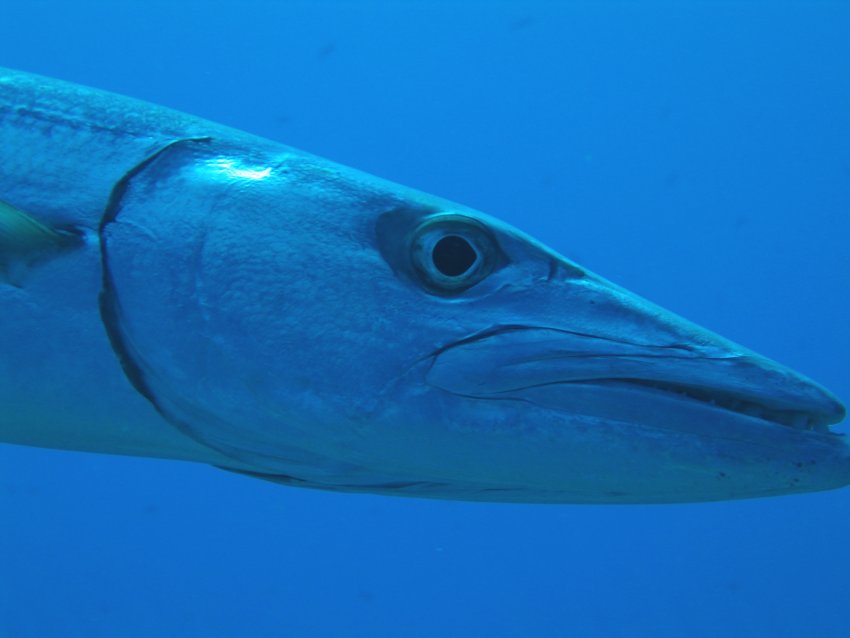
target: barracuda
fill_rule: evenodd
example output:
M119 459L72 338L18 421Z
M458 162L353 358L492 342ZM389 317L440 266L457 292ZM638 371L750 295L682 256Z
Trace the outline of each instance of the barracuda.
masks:
M850 483L850 446L829 427L844 418L844 406L817 384L611 284L502 222L466 207L402 187L275 143L149 104L20 72L0 71L0 440L24 445L191 460L291 485L427 497L501 501L626 503L718 500L830 489Z

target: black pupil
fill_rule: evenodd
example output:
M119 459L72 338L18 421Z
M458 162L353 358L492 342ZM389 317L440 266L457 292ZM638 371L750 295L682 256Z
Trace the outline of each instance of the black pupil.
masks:
M457 235L447 235L436 242L433 248L432 257L435 267L444 275L450 277L457 277L467 272L477 260L477 254L475 250L467 240Z

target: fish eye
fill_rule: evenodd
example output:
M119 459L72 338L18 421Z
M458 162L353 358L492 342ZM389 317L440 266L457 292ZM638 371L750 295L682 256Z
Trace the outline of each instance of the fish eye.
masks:
M492 272L496 250L495 241L483 225L473 219L458 215L443 215L424 221L414 232L411 247L411 258L416 272L428 290L440 294L457 294L475 285Z

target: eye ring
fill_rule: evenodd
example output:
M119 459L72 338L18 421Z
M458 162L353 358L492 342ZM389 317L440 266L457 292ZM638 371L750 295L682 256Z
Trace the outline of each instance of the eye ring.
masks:
M440 214L427 219L413 232L410 244L410 254L414 270L428 291L445 295L458 294L482 281L493 271L497 252L495 240L486 228L474 219L459 214Z

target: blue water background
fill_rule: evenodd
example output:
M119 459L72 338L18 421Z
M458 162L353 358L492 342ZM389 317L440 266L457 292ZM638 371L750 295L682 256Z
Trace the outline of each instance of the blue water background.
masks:
M1 1L0 64L116 91L214 119L473 206L514 223L580 263L674 311L800 370L850 401L850 2L397 2L397 3ZM765 500L680 506L523 506L396 499L289 489L190 464L0 446L0 638L271 637L728 637L850 637L850 490Z

